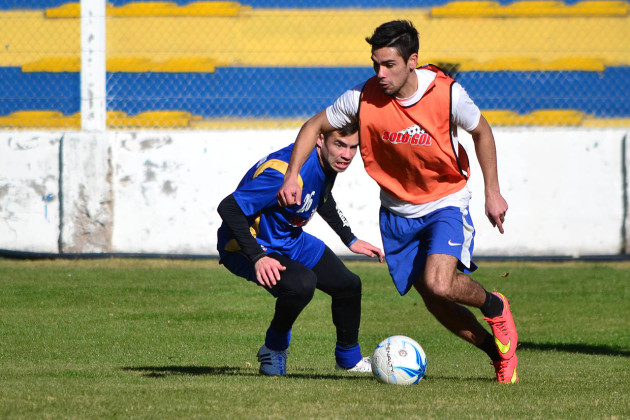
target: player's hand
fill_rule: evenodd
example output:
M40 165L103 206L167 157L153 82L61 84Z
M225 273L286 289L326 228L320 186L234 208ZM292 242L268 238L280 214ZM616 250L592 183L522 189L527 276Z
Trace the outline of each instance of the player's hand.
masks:
M298 206L301 205L302 190L297 181L298 180L285 179L281 187L276 196L278 203L280 207L288 207L297 204Z
M379 248L374 246L369 243L359 239L358 239L348 248L353 252L357 254L362 254L367 256L371 258L378 258L379 262L383 262L383 253Z
M486 193L486 198L485 209L486 215L493 227L497 227L500 233L503 234L504 233L503 224L505 220L505 216L508 209L507 203L500 193Z
M261 259L257 260L254 266L258 283L262 285L271 288L276 285L276 284L281 278L280 272L285 271L286 267L282 265L279 261L270 257L262 257Z

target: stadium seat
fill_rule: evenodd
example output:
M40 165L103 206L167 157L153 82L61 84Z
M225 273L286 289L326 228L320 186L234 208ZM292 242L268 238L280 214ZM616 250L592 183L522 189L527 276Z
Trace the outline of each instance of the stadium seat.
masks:
M192 116L189 112L181 111L172 111L147 111L134 116L130 116L120 112L108 113L107 118L107 125L112 128L126 127L124 128L153 128L157 127L164 128L189 128L191 120L201 119L197 116Z
M147 17L168 16L172 17L177 16L216 16L231 17L238 16L242 13L251 9L249 6L242 6L239 2L206 1L200 1L187 4L179 5L175 2L167 1L142 1L140 2L132 2L118 6L108 3L106 7L106 12L108 17ZM46 9L44 14L48 18L76 18L80 17L80 2L69 3Z
M541 17L576 17L627 16L629 11L629 4L625 1L582 1L572 5L567 4L561 1L530 1L524 0L505 5L495 1L456 1L440 6L433 7L430 15L434 17L463 18L491 17L498 18Z
M28 111L17 111L7 116L0 116L0 127L5 128L26 129L24 128L54 129L76 129L80 128L80 115L78 114L67 116L58 111L48 110L38 110Z
M508 125L554 126L579 126L585 117L583 112L572 110L537 110L530 113L522 115L511 111L484 110L483 113L490 124L495 126Z
M235 126L246 120L261 126L268 124L291 126L323 108L346 88L372 75L363 32L389 17L400 17L401 2L392 0L363 0L360 8L349 8L346 0L313 2L306 6L296 0L255 0L244 2L175 0L165 1L110 0L107 4L108 24L107 89L108 125L115 127L148 127L163 123L165 128L187 127L204 128ZM404 17L414 21L421 31L420 61L436 63L452 74L498 124L624 124L630 116L630 104L624 87L630 86L630 49L623 40L630 36L629 1L471 1L422 0L404 3ZM7 38L5 54L0 55L0 117L14 121L54 124L76 120L80 107L80 46L78 42L80 3L61 0L33 0L28 7L38 3L41 14L30 11L9 11L15 2L0 0L0 36ZM45 117L36 113L43 109L62 113ZM304 49L304 45L314 45L316 39L323 48ZM26 33L35 45L23 47ZM565 37L577 24L581 30ZM602 39L620 41L603 46ZM46 32L33 37L42 27ZM18 113L30 109L32 115ZM281 92L295 92L292 97Z
M238 118L279 120L304 118L321 110L346 88L371 76L370 68L270 68L218 67L214 73L198 72L110 72L107 77L111 87L108 100L108 109L136 115L149 111L178 110L212 120L222 118L233 120ZM630 67L609 67L602 71L460 71L454 75L483 110L510 110L523 116L539 109L574 110L599 118L630 118L630 103L627 99L627 92L618 86L630 86ZM6 96L0 99L0 116L27 109L28 103L40 109L57 110L66 116L80 111L78 73L58 72L23 72L15 68L0 68L0 89ZM274 93L283 90L294 92L293 96L278 96ZM183 124L169 117L169 126ZM564 115L562 120L553 118L560 123L570 121ZM38 92L37 101L32 97L30 92ZM137 125L147 125L144 117ZM264 83L252 83L252 80L264 80ZM194 125L200 128L204 123L199 122Z
M21 68L22 72L79 72L81 67L80 57L45 57L35 61L23 64Z

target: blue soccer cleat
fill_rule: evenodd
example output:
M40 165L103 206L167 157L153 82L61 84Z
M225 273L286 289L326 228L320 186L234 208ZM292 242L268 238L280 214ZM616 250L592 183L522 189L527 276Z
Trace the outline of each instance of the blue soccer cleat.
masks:
M261 363L259 371L262 374L270 376L286 376L286 370L287 350L277 351L270 349L264 345L263 345L258 352L257 357L259 362Z

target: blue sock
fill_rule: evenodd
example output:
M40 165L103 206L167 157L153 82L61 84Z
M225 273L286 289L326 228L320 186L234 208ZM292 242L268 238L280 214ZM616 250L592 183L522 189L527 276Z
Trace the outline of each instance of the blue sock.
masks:
M344 348L338 345L336 347L335 352L335 356L337 364L342 367L348 369L354 367L362 358L360 347L357 343L357 345L350 348Z
M289 346L291 335L291 330L285 333L278 333L270 326L266 333L265 346L272 350L277 351L282 351L286 350Z

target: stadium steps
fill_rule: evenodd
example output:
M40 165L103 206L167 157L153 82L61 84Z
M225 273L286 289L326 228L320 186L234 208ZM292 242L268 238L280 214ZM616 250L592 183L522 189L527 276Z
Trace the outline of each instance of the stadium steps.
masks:
M617 127L622 128L630 127L630 118L598 118L573 110L539 110L526 114L518 114L514 111L502 110L482 110L483 114L492 126L547 126L605 128ZM197 129L286 129L299 129L304 123L305 119L282 119L278 120L260 119L200 119L195 121L191 121L190 128Z
M108 72L107 108L133 115L161 109L186 111L206 118L303 119L318 112L329 104L349 87L374 75L370 68L271 68L219 67L214 73L174 72ZM608 67L603 71L518 71L469 71L455 73L455 79L462 84L481 109L510 110L523 115L539 109L575 110L600 118L630 118L630 103L626 87L630 85L630 67ZM16 111L32 109L56 110L68 115L80 111L80 75L75 72L40 72L24 73L18 68L0 68L0 115L7 115ZM287 96L277 92L294 92Z
M131 117L122 111L107 111L107 126L112 129L154 128L167 129L273 129L298 128L304 123L304 119L231 119L217 118L203 119L201 116L182 111L147 111ZM594 127L630 127L630 118L595 118L576 110L539 110L523 115L507 110L486 110L482 112L492 126L571 126ZM60 111L46 110L37 110L33 111L18 111L6 116L0 116L0 129L80 129L81 121L80 112L70 115L63 115Z
M200 116L196 116L184 111L147 111L131 117L122 111L108 111L106 118L107 126L111 128L155 128L166 129L189 128L192 123L202 120ZM0 116L0 128L29 129L37 128L44 129L80 129L81 123L81 116L80 112L70 115L63 115L60 111L48 110L30 110L26 111L18 111L5 116Z
M414 0L411 2L402 2L398 0L322 0L305 2L304 0L244 0L244 3L253 8L298 8L303 9L358 8L362 9L371 8L429 8L448 4L450 0ZM32 0L21 2L16 2L16 0L0 0L0 10L29 9L41 9L58 7L69 2L68 0ZM130 3L142 2L142 0L108 0L107 3L116 6L123 6ZM196 0L171 0L172 3L182 6L189 4ZM507 5L513 3L514 0L498 0L498 3ZM574 4L580 0L565 0L564 4Z
M67 116L58 111L50 110L29 110L25 111L18 111L6 116L0 116L0 128L25 129L31 129L35 128L46 129L61 129L80 128L80 116L75 114Z
M603 1L583 1L573 5L569 5L556 1L520 1L512 4L504 5L496 1L457 1L431 8L431 16L436 17L510 17L553 16L561 17L570 16L625 16L628 12L628 4L623 1ZM228 16L235 17L252 10L252 6L242 5L238 2L202 1L186 4L169 1L138 1L117 6L108 2L106 6L106 16L111 17L122 17L191 16ZM80 18L80 2L73 2L45 9L46 18ZM327 7L336 8L344 7L337 2ZM395 3L391 6L401 7L401 3ZM304 4L299 4L297 8L303 8ZM283 8L291 8L284 3ZM376 7L385 7L382 3ZM320 4L318 8L324 8Z
M189 128L192 121L198 121L202 117L183 111L149 111L143 112L134 116L129 116L123 112L115 111L108 111L107 116L107 126L111 128L153 128L158 127L162 129Z
M236 17L247 11L252 9L248 6L244 6L237 2L209 1L203 1L195 2L183 5L179 5L175 2L161 1L144 1L129 3L119 6L115 6L110 3L106 3L106 15L109 17L148 17L167 16L171 17L186 16L191 16L202 17L207 16ZM68 3L57 7L45 9L45 15L48 18L76 18L80 17L80 3Z
M149 58L129 57L113 57L107 59L106 66L107 71L112 72L130 72L134 73L153 72L192 72L213 73L218 65L226 65L211 58L204 58L186 57L174 58L163 61L157 62ZM33 62L24 64L21 69L24 73L35 72L79 72L81 67L80 57L46 57Z
M489 72L498 71L589 71L600 72L605 70L607 64L600 59L585 57L564 58L546 62L531 58L511 58L507 57L485 62L453 57L444 56L436 58L433 62L439 66L452 72L483 71ZM115 57L107 59L106 68L108 72L189 72L212 73L219 67L228 65L211 58L180 57L157 62L149 58L133 57ZM22 65L22 72L80 72L80 57L47 57Z
M626 1L583 1L570 5L560 1L518 1L511 4L503 5L496 1L455 1L442 6L432 7L430 16L438 18L477 18L481 17L492 18L552 17L594 17L627 16L630 10L630 4Z
M188 119L189 126L201 128L252 121L262 125L261 118L270 119L276 128L278 122L298 115L311 115L288 100L280 106L274 102L273 86L264 91L238 72L261 72L291 82L302 77L299 68L324 66L311 75L319 84L299 88L319 94L312 102L317 109L329 100L322 92L329 92L333 97L353 82L353 67L369 65L362 28L372 28L388 17L399 19L401 12L421 29L421 61L435 63L453 71L482 108L510 108L505 111L492 110L497 124L537 124L543 121L562 121L566 124L625 124L630 113L618 91L623 84L614 86L606 75L611 66L630 68L630 44L623 40L630 38L630 18L627 12L628 1L528 2L479 2L494 10L493 16L433 16L433 10L474 2L422 2L424 8L382 9L391 3L380 2L377 9L358 9L312 10L257 8L272 5L274 0L250 1L247 8L235 2L131 2L116 0L108 5L108 17L117 12L120 19L108 19L107 37L114 35L107 66L113 106L107 107L121 110L117 122L146 127L148 119L139 116L163 106L191 114L200 114L198 103L207 102L203 117ZM37 102L32 107L57 109L72 117L79 106L77 82L80 65L79 56L77 3L66 10L74 8L75 18L46 18L42 10L30 12L0 12L0 37L7 40L4 54L0 54L0 66L21 67L22 71L32 74L65 72L62 95L34 87ZM576 94L565 91L551 98L557 85L534 81L546 72L567 71L566 80L581 82L571 85ZM2 113L24 109L24 99L5 94ZM228 107L247 107L251 119L233 119L233 115L218 115ZM524 108L520 103L526 96L528 76L537 91L531 94L545 96ZM303 45L312 36L319 36L325 48L304 54ZM225 85L248 83L245 96L241 91L226 99ZM202 3L221 3L225 9L217 14L195 8ZM594 118L587 102L602 102L602 97L611 104L603 104L605 111ZM527 3L540 11L520 17L514 12ZM199 75L188 87L176 85L192 73ZM340 86L323 79L331 77L326 67L333 67ZM185 116L168 118L172 127L182 126ZM69 118L52 115L48 118L31 118L32 122ZM576 24L582 29L573 36L563 36ZM566 15L553 17L548 10L553 6L557 14L561 8ZM231 81L221 69L240 74ZM618 39L618 44L602 44L604 39ZM221 48L226 39L237 49ZM69 105L59 106L53 100L68 100ZM268 107L267 114L248 109ZM500 78L510 79L508 86L497 83ZM30 87L30 79L16 78ZM332 7L324 0L317 7ZM239 15L228 16L238 6ZM137 51L148 51L147 56L138 56ZM192 11L207 14L191 16ZM139 83L148 83L147 87L137 87ZM521 90L515 96L509 90ZM500 38L487 33L501 33ZM607 81L599 85L598 77ZM581 95L583 103L574 98ZM290 8L291 1L282 3ZM607 8L616 12L601 12Z
M513 111L497 110L485 110L483 114L491 125L496 126L509 126L513 125L520 126L580 126L585 118L585 114L579 111L573 110L537 110L525 115L520 115Z
M243 66L365 66L370 64L365 36L375 27L387 19L404 17L413 21L421 30L421 62L443 62L453 56L459 63L476 61L485 63L501 61L508 54L515 60L549 63L570 59L600 60L605 66L630 65L630 15L606 15L549 17L545 16L523 17L432 17L430 8L326 9L245 9L237 17L215 16L126 16L107 20L108 49L114 57L138 57L140 51L147 55L141 57L157 62L179 57L210 57L220 63ZM0 36L6 48L0 56L0 66L20 66L48 57L78 57L80 53L79 18L46 18L41 11L1 11L0 16ZM193 10L191 4L180 6L172 5L167 8ZM114 10L131 6L142 9L136 2L110 9ZM582 6L588 2L579 2L572 6L564 5L565 9ZM321 45L321 48L309 48L305 54L304 45ZM630 3L622 1L618 4L627 8ZM498 8L513 7L499 4ZM602 1L597 3L618 3Z

